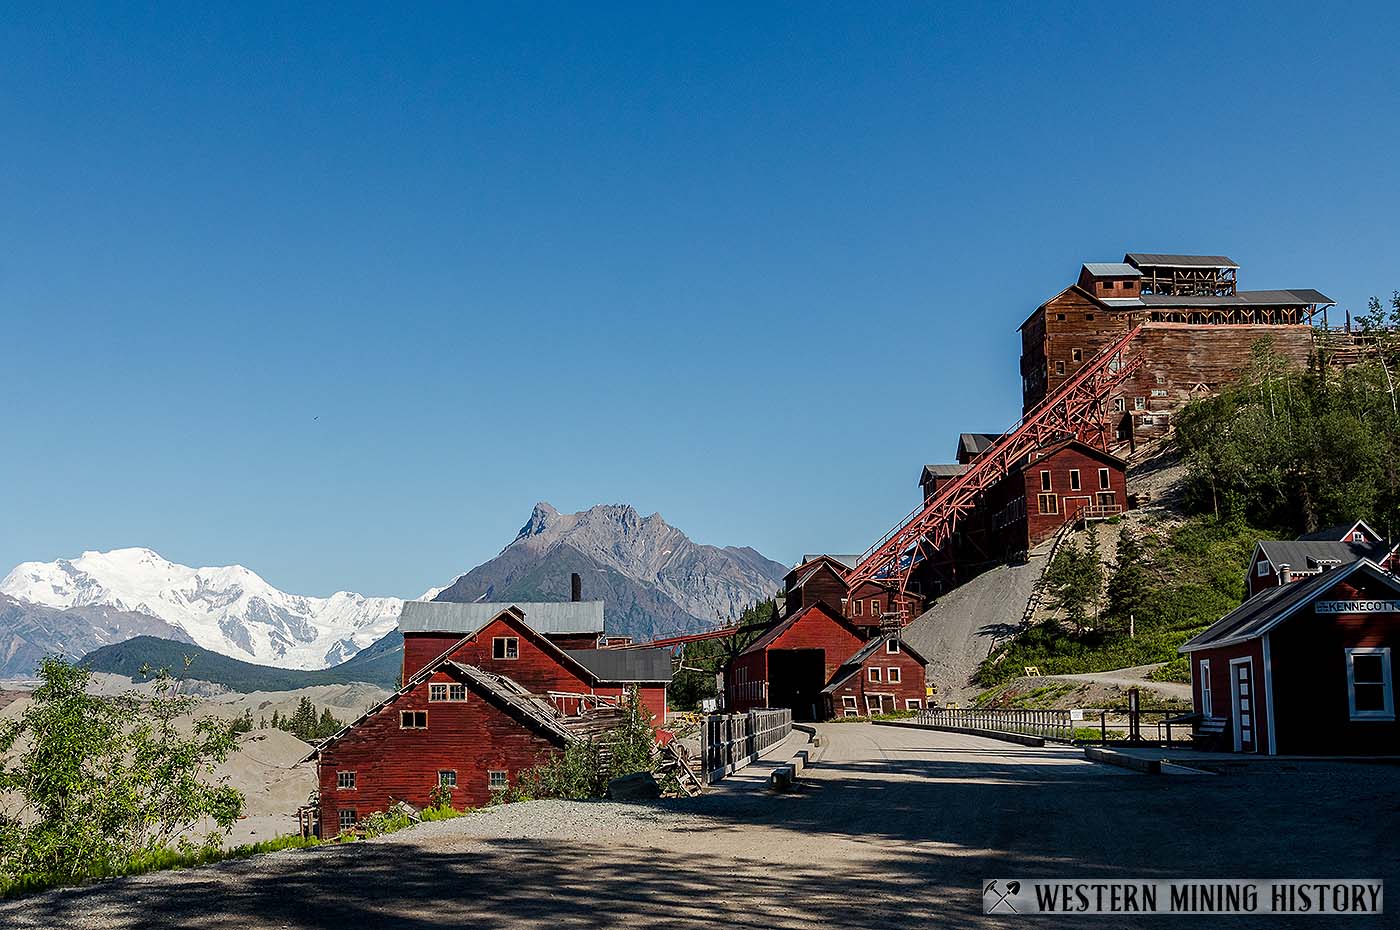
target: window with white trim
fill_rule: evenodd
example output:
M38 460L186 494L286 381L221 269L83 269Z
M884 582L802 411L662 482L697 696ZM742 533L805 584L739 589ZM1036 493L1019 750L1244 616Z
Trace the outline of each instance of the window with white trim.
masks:
M442 787L456 788L457 784L457 772L454 770L438 770L438 785Z
M357 811L354 809L340 809L338 813L339 828L342 832L354 828L358 822Z
M1058 496L1052 493L1043 493L1038 495L1038 503L1039 513L1044 514L1058 514L1059 510L1058 505Z
M337 784L336 786L338 790L356 790L356 771L337 771Z
M1105 468L1101 468L1098 472L1100 490L1108 490L1111 486L1109 469Z
M882 671L880 667L873 666L868 668L867 673L867 677L868 681L877 683L882 681Z
M401 728L406 729L427 729L427 711L401 711Z
M867 694L865 698L867 712L870 714L878 714L883 712L883 695L875 695Z
M466 697L465 692L465 685L461 683L429 683L429 702L465 701Z
M898 667L887 667L887 681L890 683L901 683L901 669Z
M1069 473L1071 490L1076 491L1081 490L1081 484L1080 471L1077 469L1071 469Z
M1139 396L1133 398L1134 411L1142 411L1146 409L1146 398Z
M859 716L859 711L856 697L852 695L845 695L843 698L843 716Z
M921 699L913 698L911 699L905 699L905 710L922 710L922 703Z
M1052 490L1052 483L1051 472L1047 470L1040 471L1041 491L1048 492Z
M508 787L508 773L503 770L492 770L488 772L488 787L492 790L499 790Z
M1365 534L1360 530L1352 532L1352 541L1356 543L1364 543L1366 540Z
M1346 648L1348 690L1350 718L1354 720L1395 720L1391 657L1391 651L1389 647Z
M853 616L859 617L863 615L863 609L864 601L860 599L856 599L852 602L854 606L853 611Z
M1260 559L1256 566L1256 575L1259 577L1265 577L1269 575L1271 571L1271 563L1266 559Z
M870 598L870 615L873 619L879 617L881 613L880 603L878 598Z
M497 660L514 660L519 658L519 639L515 637L494 637L493 642L493 658Z
M1198 670L1201 698L1201 710L1203 717L1209 718L1213 716L1213 709L1211 689L1210 668L1210 660L1200 660Z
M900 642L895 639L890 639L886 641L886 654L897 654L901 652Z

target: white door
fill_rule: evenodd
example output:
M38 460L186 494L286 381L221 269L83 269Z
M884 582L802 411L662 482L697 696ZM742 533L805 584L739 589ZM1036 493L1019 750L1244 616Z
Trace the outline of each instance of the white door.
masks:
M1257 751L1256 744L1257 731L1255 726L1257 705L1252 673L1252 661L1248 658L1232 660L1230 664L1233 720L1234 728L1234 751L1252 753Z

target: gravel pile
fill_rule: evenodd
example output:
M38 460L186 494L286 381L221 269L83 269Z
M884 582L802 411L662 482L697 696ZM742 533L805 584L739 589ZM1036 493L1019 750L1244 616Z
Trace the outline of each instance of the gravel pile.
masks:
M707 818L678 808L679 803L631 804L602 801L573 801L542 800L516 803L483 809L466 817L420 824L407 831L375 838L371 842L430 844L436 848L455 839L466 841L501 839L546 839L599 840L660 830L683 831L709 828L714 824Z

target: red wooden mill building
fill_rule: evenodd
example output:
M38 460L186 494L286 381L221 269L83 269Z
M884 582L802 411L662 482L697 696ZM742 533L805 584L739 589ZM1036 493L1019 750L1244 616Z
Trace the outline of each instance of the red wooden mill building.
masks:
M1200 732L1216 734L1220 749L1263 754L1390 755L1400 753L1400 728L1396 725L1393 656L1400 643L1400 580L1366 558L1300 581L1281 584L1252 598L1181 647L1191 666L1194 709L1201 716Z
M523 770L534 766L572 741L622 718L619 706L634 688L658 728L666 719L666 690L673 671L669 649L604 650L574 647L597 642L603 631L602 602L497 604L406 601L399 623L405 637L403 687L321 745L305 760L317 763L321 836L332 836L372 812L386 810L399 800L423 808L441 785L455 807L481 806Z

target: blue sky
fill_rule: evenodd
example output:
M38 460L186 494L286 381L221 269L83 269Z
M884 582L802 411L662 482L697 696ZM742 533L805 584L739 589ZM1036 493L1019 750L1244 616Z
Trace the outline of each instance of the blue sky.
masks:
M1393 64L1400 17L1394 5L1193 7L905 4L519 5L416 7L411 17L378 5L174 7L11 8L0 23L0 321L4 426L0 460L0 574L17 562L141 544L188 565L243 563L286 590L414 595L496 554L542 498L567 511L619 500L662 515L703 543L751 545L784 562L807 550L861 550L916 503L919 465L949 459L959 430L1000 430L1019 414L1018 323L1090 260L1118 260L1126 250L1226 253L1240 261L1243 287L1317 287L1354 311L1400 285L1400 89Z

